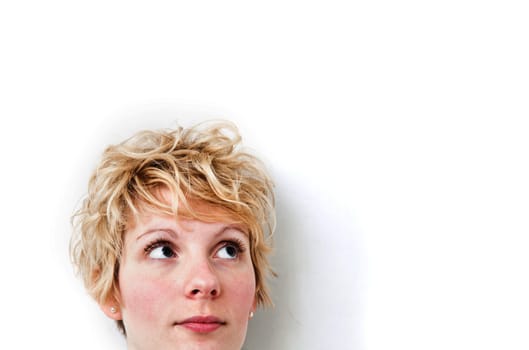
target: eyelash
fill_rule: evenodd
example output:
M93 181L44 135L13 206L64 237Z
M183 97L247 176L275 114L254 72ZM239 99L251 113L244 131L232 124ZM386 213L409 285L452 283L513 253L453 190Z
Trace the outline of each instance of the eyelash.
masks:
M168 241L164 239L156 239L145 247L144 250L146 255L147 255L155 249L158 248L162 246L166 246L170 247L174 254L176 254L176 250L174 249L172 244Z
M238 254L241 254L245 252L245 246L242 240L235 238L234 239L222 241L221 243L222 243L221 247L219 249L230 245L235 247L237 251Z
M145 254L147 255L155 249L162 246L166 246L170 247L174 254L176 254L176 250L170 242L164 239L157 239L147 245L144 249ZM221 241L220 243L221 245L219 249L224 248L230 245L236 248L238 254L244 253L246 249L245 245L243 241L237 238L233 238L233 239Z

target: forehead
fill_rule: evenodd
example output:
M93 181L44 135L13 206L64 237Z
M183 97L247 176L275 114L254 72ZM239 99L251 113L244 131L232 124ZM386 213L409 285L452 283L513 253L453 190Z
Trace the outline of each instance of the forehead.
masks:
M174 198L168 190L159 190L155 195L159 201L167 205L163 208L152 203L148 203L144 201L138 201L135 205L135 209L134 213L129 211L126 221L125 231L131 231L137 226L151 225L155 223L174 224L178 224L184 228L199 222L206 224L221 226L231 225L236 226L241 230L247 232L247 227L236 215L220 205L214 205L195 199L186 199L186 203L179 203L178 207L175 212L167 209L173 207Z
M144 235L154 232L164 231L165 232L170 232L177 235L192 233L199 233L219 234L227 230L236 230L246 235L246 231L241 226L229 221L210 222L206 222L198 220L159 214L149 214L136 216L135 224L126 231L126 235L132 238L139 238Z

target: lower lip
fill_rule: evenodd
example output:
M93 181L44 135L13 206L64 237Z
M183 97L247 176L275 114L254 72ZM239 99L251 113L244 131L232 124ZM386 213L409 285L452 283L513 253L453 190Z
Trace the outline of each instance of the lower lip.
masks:
M198 323L188 322L190 323L186 323L180 324L184 327L192 331L199 333L207 333L212 332L218 329L222 324L220 323Z

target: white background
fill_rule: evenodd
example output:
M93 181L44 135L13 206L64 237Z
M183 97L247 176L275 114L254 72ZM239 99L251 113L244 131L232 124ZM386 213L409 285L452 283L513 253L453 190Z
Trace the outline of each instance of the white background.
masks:
M529 306L529 129L527 125L529 108L529 12L525 1L290 1L144 1L49 1L4 1L0 6L0 178L1 228L0 347L12 349L124 349L122 338L84 292L68 261L69 217L85 190L88 177L104 147L146 127L188 126L203 119L226 118L238 123L247 145L265 160L276 181L278 213L277 250L273 259L279 278L273 282L276 309L259 312L251 322L246 348L257 349L529 349Z

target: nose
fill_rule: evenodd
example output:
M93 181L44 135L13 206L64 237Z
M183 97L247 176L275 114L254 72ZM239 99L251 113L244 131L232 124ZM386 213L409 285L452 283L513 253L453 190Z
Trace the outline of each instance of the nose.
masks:
M221 292L219 279L215 271L206 260L202 262L196 263L188 270L188 277L185 289L186 297L193 299L212 299L218 297Z

